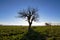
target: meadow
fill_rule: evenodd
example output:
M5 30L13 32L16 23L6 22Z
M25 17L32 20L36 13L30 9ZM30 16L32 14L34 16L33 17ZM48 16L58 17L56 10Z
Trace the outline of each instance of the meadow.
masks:
M31 28L32 30L29 37L28 34L28 26L0 26L0 40L60 40L60 26L32 26Z

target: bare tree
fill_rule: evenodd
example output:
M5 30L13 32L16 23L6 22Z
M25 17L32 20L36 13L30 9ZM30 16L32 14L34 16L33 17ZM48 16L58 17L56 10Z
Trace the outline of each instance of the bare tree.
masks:
M51 26L51 23L45 23L46 26Z
M20 18L24 18L28 21L29 25L29 29L28 27L29 31L31 27L33 21L37 21L39 17L38 13L37 12L38 10L34 8L28 8L27 10L23 10L18 13L19 14L18 17Z

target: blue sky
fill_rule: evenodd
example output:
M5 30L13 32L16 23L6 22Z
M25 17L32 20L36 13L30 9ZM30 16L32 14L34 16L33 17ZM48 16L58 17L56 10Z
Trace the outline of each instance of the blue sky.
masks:
M43 24L44 22L53 22L54 23L54 22L60 23L60 0L0 0L0 24L16 24L16 25L27 25L28 23L24 20L23 19L16 18L17 15L19 15L17 14L19 12L19 10L25 9L29 7L38 8L40 10L38 12L40 17L39 19L40 21L36 23L34 22L33 24L36 25L37 24L38 25L39 24L40 25L40 24ZM39 24L39 23L41 23Z

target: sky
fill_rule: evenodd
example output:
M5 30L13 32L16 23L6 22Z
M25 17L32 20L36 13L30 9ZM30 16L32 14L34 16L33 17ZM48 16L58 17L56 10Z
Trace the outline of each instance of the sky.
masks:
M17 18L15 17L19 15L18 14L19 10L26 9L29 7L38 8L38 12L40 17L39 20L39 22L33 22L33 25L44 25L45 22L52 23L60 23L60 0L0 0L0 24L7 25L28 25L28 22L24 20L26 19Z

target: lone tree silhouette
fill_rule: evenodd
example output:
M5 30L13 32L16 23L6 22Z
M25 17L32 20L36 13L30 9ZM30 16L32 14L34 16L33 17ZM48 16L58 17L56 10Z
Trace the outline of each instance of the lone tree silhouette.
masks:
M31 26L33 21L37 21L39 17L39 16L37 12L38 10L34 8L29 8L26 10L27 9L20 11L19 11L18 15L19 13L18 17L21 18L22 18L26 19L29 24L28 30L30 30Z

